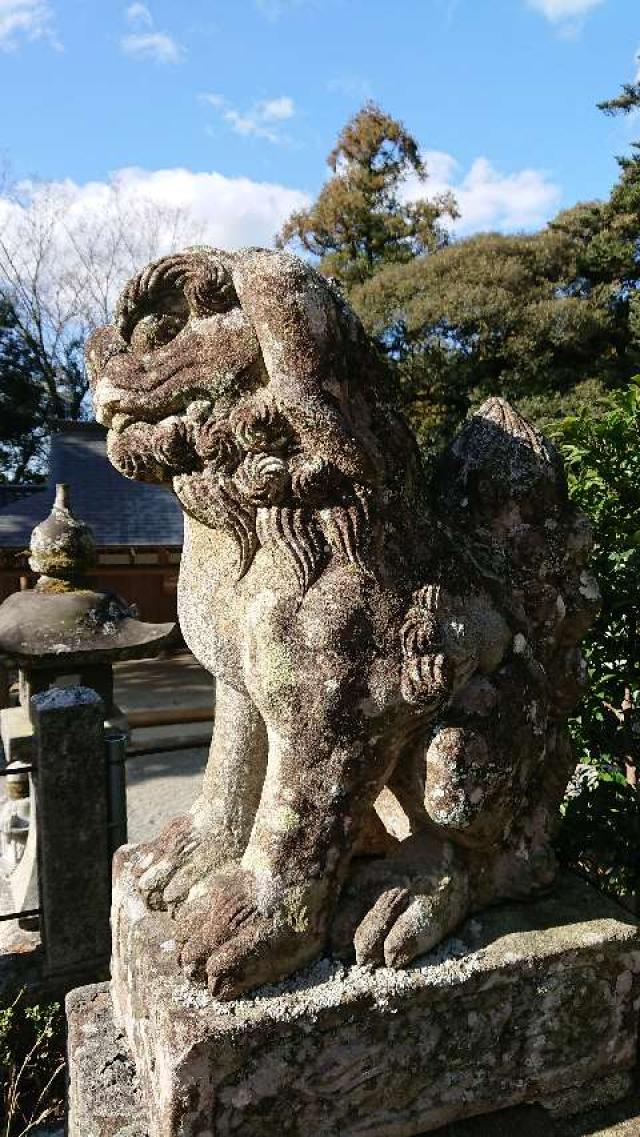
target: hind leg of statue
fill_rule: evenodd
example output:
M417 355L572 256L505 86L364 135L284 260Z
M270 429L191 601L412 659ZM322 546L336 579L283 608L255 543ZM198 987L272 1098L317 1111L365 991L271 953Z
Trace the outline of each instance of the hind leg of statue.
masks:
M492 726L476 721L473 727L444 727L436 732L422 758L424 790L417 795L415 789L416 760L420 762L420 751L409 757L408 769L397 763L391 789L406 806L414 835L383 861L353 866L340 902L332 936L339 954L348 955L353 944L358 963L401 967L438 945L471 913L504 900L522 899L548 890L556 874L552 843L553 829L561 798L553 788L530 809L526 809L526 776L546 762L551 769L565 764L563 740L553 728L544 739L533 732L520 734L517 758L525 763L522 771L506 733L502 738ZM521 800L520 816L516 822L515 797ZM564 785L562 772L556 784Z
M248 696L219 681L216 686L216 706L213 736L201 794L189 814L174 818L158 837L138 848L138 861L141 871L137 884L150 907L171 909L204 886L207 877L224 866L240 862L249 839L260 797L266 769L267 743L264 722Z
M463 850L436 830L426 830L405 840L394 854L376 861L354 861L333 922L331 931L332 949L341 958L353 958L354 951L357 964L403 968L417 957L429 951L453 932L468 914L470 901L470 876L468 860Z

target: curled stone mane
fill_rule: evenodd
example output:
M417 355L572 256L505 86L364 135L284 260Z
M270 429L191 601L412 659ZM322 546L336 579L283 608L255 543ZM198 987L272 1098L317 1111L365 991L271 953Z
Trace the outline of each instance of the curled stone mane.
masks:
M228 532L235 542L238 559L238 579L242 579L251 567L258 548L273 541L285 555L303 596L319 576L334 554L367 572L370 539L370 489L343 481L340 487L340 502L331 501L329 480L333 472L323 460L300 463L291 476L280 459L265 452L248 452L232 472L213 474L210 469L200 476L179 475L174 486L187 513L213 528L218 527ZM276 501L275 482L280 486L283 501Z
M116 314L116 324L123 337L129 341L134 326L142 317L164 303L174 307L181 297L193 315L210 315L232 306L237 300L229 272L220 260L213 260L208 250L194 250L190 255L178 254L162 258L150 264L128 282L119 299Z

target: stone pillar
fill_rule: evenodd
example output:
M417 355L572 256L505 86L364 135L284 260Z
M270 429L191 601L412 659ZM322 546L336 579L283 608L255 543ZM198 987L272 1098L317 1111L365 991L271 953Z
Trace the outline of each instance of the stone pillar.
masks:
M7 708L10 706L10 679L8 667L1 662L0 663L0 709Z
M35 734L39 880L46 973L50 977L76 972L99 974L105 970L110 952L109 908L110 904L110 856L108 840L108 784L103 722L104 712L102 700L93 690L83 687L54 688L33 696L31 706Z

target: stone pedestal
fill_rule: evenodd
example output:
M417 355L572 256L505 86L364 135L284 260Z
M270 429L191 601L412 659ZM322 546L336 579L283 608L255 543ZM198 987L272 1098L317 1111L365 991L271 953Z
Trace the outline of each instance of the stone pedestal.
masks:
M634 918L578 881L567 880L546 900L487 911L461 928L458 936L405 971L373 970L323 960L283 984L225 1004L185 978L178 965L170 918L145 910L125 867L119 874L114 901L114 952L112 985L80 989L69 996L70 1060L70 1137L227 1137L231 1135L317 1137L414 1137L457 1119L536 1102L554 1114L578 1112L603 1099L622 1097L628 1091L635 1059L640 995L640 928Z

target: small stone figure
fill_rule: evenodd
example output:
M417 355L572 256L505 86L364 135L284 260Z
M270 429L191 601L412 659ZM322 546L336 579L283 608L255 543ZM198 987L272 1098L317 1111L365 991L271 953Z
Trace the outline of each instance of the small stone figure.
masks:
M199 248L152 263L125 287L115 325L95 333L87 349L98 420L109 426L108 451L115 468L131 478L171 483L185 511L186 531L179 586L179 616L187 644L218 681L215 731L201 795L189 816L176 819L156 840L123 853L148 907L170 910L183 965L223 1000L287 975L327 950L362 963L402 968L450 933L468 914L505 898L524 897L549 888L554 881L553 828L573 763L565 721L584 688L585 672L578 645L597 611L598 589L587 568L591 540L588 522L568 501L561 461L551 444L502 399L491 399L464 425L427 485L413 436L389 403L384 368L356 317L336 290L307 264L285 253L253 249L235 253Z
M7 799L0 810L0 871L12 873L24 856L30 824L30 795L28 774L20 762L14 762L7 765L5 779Z

